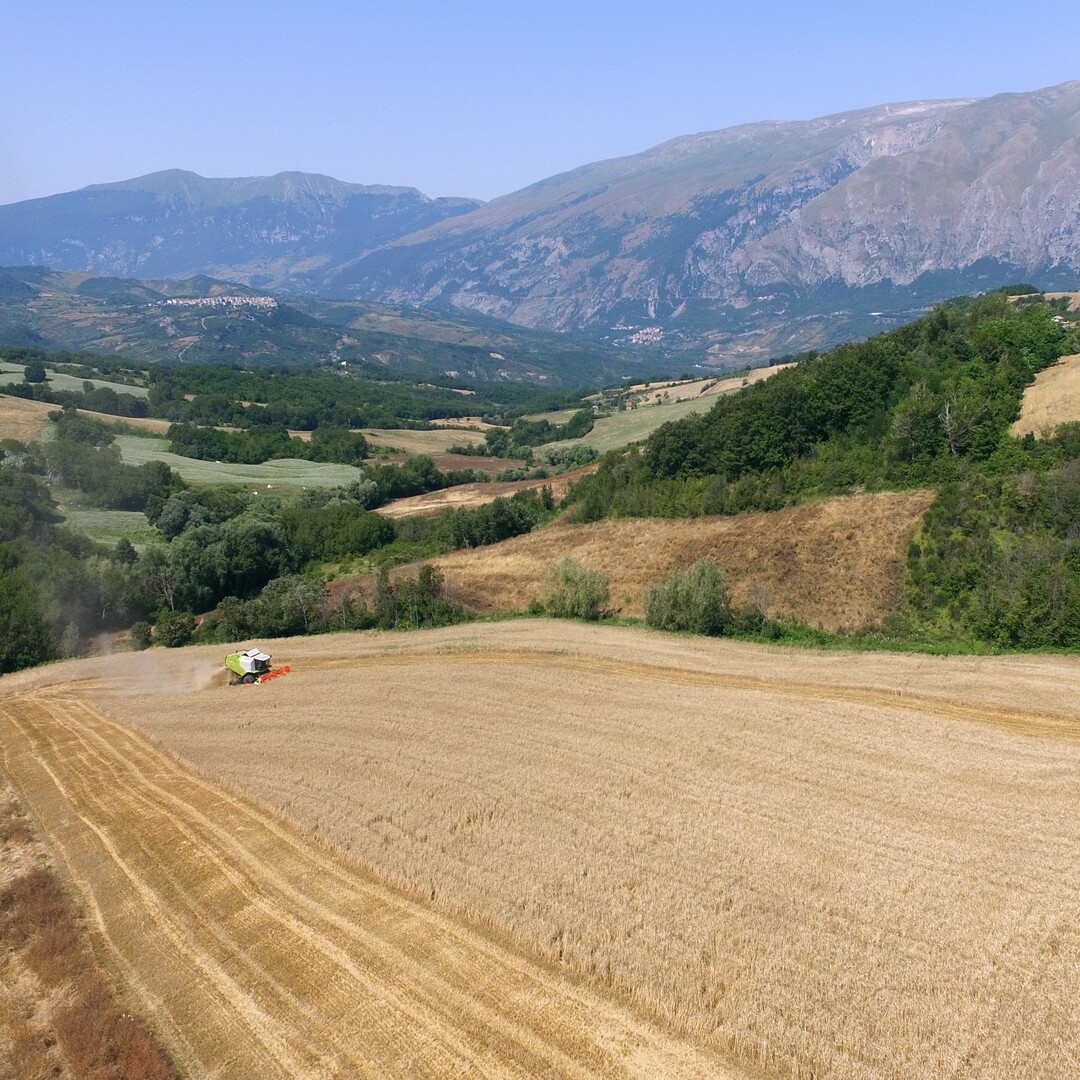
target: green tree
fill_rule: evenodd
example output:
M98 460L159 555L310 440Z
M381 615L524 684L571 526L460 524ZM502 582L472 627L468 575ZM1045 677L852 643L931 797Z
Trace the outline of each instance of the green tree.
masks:
M26 363L24 374L24 379L26 383L35 384L40 384L46 382L47 378L47 373L44 364L38 360L34 360Z
M604 573L586 568L570 556L565 556L552 567L546 579L541 599L546 612L557 617L578 618L593 621L600 619L608 607L610 595L610 577Z
M56 652L48 626L42 612L37 591L21 572L0 573L0 673L12 672L55 658Z
M163 614L158 620L155 627L155 640L162 645L169 648L181 647L188 644L193 640L196 625L194 616L188 612L170 611Z
M700 558L687 572L673 568L665 584L649 586L644 598L646 622L654 628L672 631L684 631L715 636L723 634L732 624L732 612L723 572L711 558Z

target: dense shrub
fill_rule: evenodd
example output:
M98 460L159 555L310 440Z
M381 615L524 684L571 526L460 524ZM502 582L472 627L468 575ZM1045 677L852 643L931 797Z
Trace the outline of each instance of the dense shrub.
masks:
M550 571L545 582L542 602L546 613L558 617L579 618L592 621L600 619L606 612L610 595L610 580L608 575L584 567L570 556L564 556Z
M415 577L400 577L392 579L387 571L383 570L377 578L374 608L374 623L381 629L414 629L458 624L470 618L470 611L446 595L444 577L440 569L429 564L423 564Z
M325 629L323 610L326 598L326 587L322 582L312 581L296 575L285 575L269 582L255 598L246 601L232 595L222 600L212 626L200 631L200 639L223 640L231 641L254 637L280 637L316 633Z
M672 631L687 631L714 636L723 634L732 624L732 611L723 572L711 558L701 558L688 570L673 569L664 585L651 585L644 596L646 622L652 627Z
M170 648L179 647L189 644L193 639L196 625L194 616L187 612L181 612L169 611L160 616L155 626L155 639L159 644Z

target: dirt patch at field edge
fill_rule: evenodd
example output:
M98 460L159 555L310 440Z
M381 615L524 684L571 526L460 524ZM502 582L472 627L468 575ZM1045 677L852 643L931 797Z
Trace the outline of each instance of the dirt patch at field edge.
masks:
M594 464L545 479L464 484L421 495L396 500L381 508L379 512L387 517L400 518L435 514L445 509L476 508L500 497L507 498L521 490L538 489L546 486L552 489L553 497L557 500L564 497L570 485L584 475L595 471L598 466Z

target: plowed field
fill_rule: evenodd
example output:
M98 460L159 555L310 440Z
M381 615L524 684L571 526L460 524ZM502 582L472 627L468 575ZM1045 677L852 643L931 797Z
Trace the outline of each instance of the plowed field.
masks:
M813 653L537 620L403 635L372 633L266 643L293 673L260 687L228 688L216 674L222 649L188 649L67 663L0 682L0 735L5 767L47 830L128 982L177 1056L195 1076L726 1076L739 1066L772 1076L1062 1078L1080 1070L1080 664L1066 657L961 658Z

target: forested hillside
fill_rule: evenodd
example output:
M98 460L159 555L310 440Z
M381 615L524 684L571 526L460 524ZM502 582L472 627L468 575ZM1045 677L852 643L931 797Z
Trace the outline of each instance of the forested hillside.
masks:
M936 486L942 493L909 551L908 576L911 628L922 633L1017 647L1080 645L1080 425L1065 425L1049 439L1013 438L1007 429L1019 413L1023 390L1039 370L1080 346L1076 326L1040 296L1009 297L999 291L980 298L949 302L906 328L813 356L734 397L720 399L710 412L663 426L642 447L606 457L597 473L571 490L572 516L582 522L608 516L684 516L772 509L808 499L857 491Z

